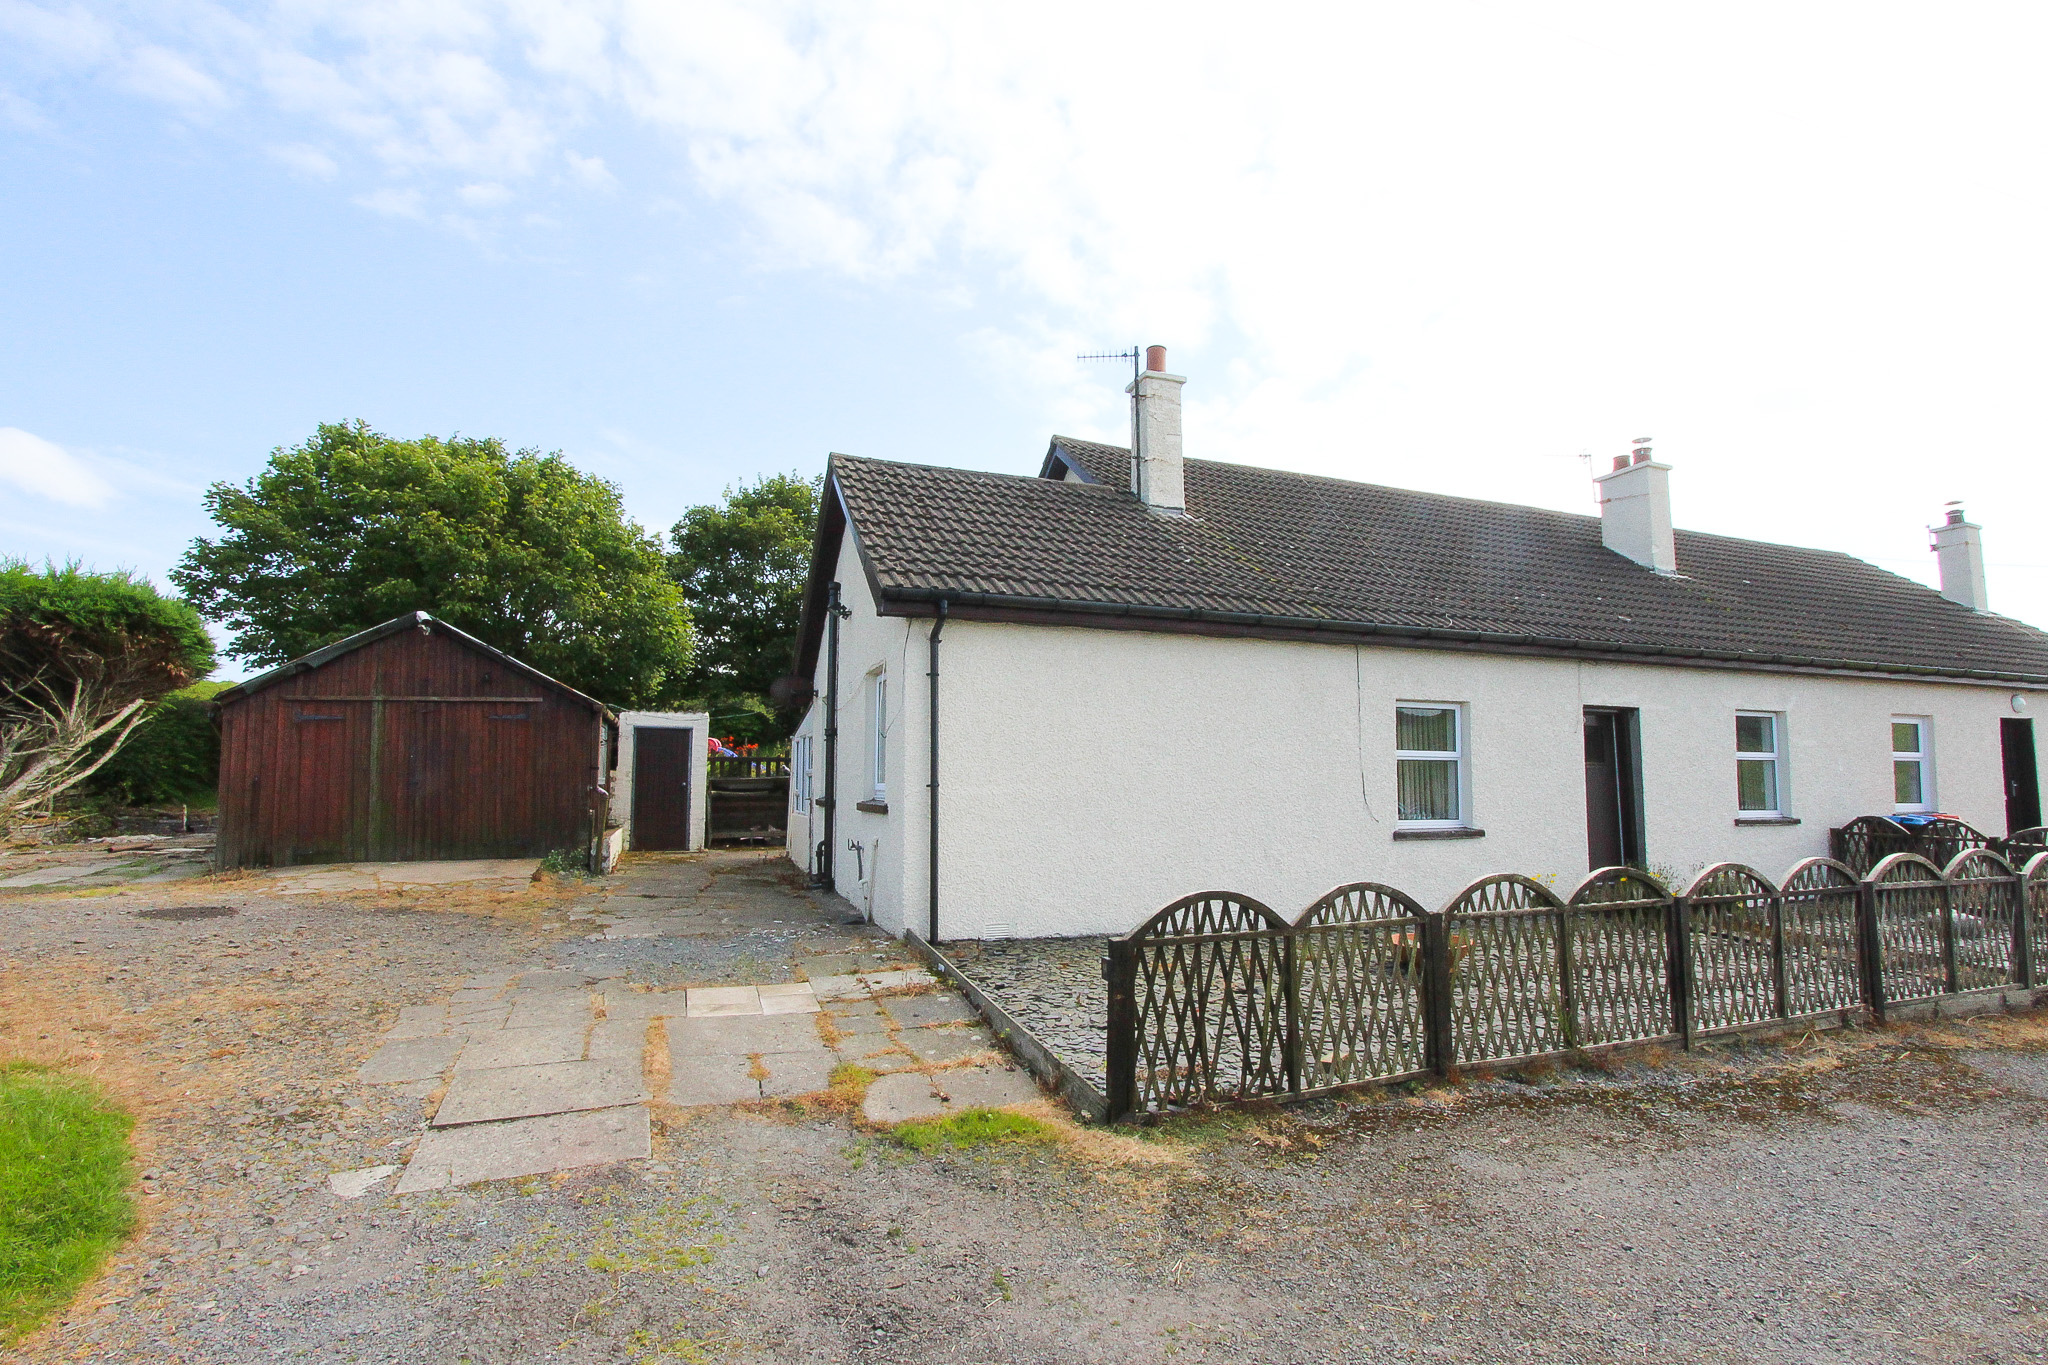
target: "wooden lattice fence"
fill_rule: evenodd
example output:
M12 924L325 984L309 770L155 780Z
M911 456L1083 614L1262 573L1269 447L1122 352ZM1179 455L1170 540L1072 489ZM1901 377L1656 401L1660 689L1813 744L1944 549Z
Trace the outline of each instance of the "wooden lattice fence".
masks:
M1393 887L1364 882L1333 889L1290 923L1259 901L1219 891L1183 898L1109 946L1108 1110L1116 1118L1210 1101L1294 1095L1631 1042L1670 1041L1690 1046L1696 1037L1780 1022L1865 1011L1987 990L2036 987L2048 961L2048 851L2017 867L1989 848L1963 847L1943 868L1910 851L1883 856L1864 877L1835 859L1802 860L1777 882L1739 863L1711 866L1678 893L1636 868L1600 869L1564 898L1531 878L1507 874L1480 879L1435 913Z

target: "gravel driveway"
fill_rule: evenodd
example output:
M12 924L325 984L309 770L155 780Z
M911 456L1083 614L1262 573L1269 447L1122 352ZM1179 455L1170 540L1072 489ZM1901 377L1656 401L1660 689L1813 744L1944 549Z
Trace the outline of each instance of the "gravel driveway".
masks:
M1301 1361L2047 1361L2048 1020L2017 1016L1656 1055L1609 1070L1540 1070L1452 1089L1404 1090L1117 1132L1068 1128L1057 1143L915 1157L822 1102L662 1111L650 1160L424 1194L336 1199L327 1172L404 1159L433 1101L353 1079L400 1007L440 999L478 972L629 962L674 983L779 979L794 952L862 943L862 931L833 924L758 854L703 859L702 922L653 939L590 939L590 915L618 886L546 885L481 893L279 897L248 877L0 899L0 1046L93 1069L142 1111L150 1225L107 1278L21 1354L32 1361ZM139 915L212 906L234 913L179 920Z

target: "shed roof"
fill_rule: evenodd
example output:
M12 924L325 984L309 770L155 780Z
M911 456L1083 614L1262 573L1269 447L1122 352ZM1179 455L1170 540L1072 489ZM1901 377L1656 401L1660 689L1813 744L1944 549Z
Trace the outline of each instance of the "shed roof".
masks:
M2048 683L2048 634L2010 618L1970 610L1917 583L1845 554L1678 530L1678 575L1660 575L1604 547L1598 517L1204 460L1186 461L1187 517L1153 514L1127 491L1128 449L1055 436L1039 478L833 456L798 669L811 671L841 524L851 520L875 599L886 614L928 614L942 597L956 614L999 618L1568 654L1677 663L1905 674L1962 680Z
M213 696L215 705L229 705L295 676L313 670L368 645L410 629L425 628L447 636L499 662L519 674L548 687L589 708L614 724L617 717L602 703L424 611L414 611L356 633L240 683Z

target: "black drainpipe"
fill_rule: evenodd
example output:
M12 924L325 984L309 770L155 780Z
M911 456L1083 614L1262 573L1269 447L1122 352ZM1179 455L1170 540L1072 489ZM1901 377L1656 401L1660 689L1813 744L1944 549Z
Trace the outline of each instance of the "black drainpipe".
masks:
M940 942L939 927L939 660L940 637L947 619L948 605L946 599L940 598L936 605L936 618L929 635L929 836L929 918L927 942L936 945Z
M828 661L827 713L825 719L825 764L824 835L818 846L817 875L820 884L835 889L833 870L836 821L836 745L838 733L839 673L839 623L843 616L850 614L841 604L839 583L835 581L830 586L827 609Z

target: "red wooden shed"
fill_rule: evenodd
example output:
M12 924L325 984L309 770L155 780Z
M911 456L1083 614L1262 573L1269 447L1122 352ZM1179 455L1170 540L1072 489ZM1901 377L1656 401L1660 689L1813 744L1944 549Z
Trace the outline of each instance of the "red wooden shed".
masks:
M605 826L603 766L617 718L605 706L424 612L417 612L363 631L221 693L216 697L222 740L216 861L221 868L339 862L543 856L555 850L585 853Z

